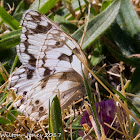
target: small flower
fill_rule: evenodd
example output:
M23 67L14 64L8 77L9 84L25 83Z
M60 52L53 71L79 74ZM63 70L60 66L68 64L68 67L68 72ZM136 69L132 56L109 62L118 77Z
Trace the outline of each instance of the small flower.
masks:
M99 103L95 103L96 113L97 111L97 117L100 123L103 127L106 135L109 129L110 128L103 123L106 123L110 125L114 119L116 110L114 101L112 100L107 100L105 101L103 100ZM92 128L92 126L91 122L89 118L89 113L88 115L87 111L84 111L83 115L81 119L81 124L83 127L85 123L86 124L90 127L88 128ZM79 135L81 136L80 134L83 134L81 133L83 132L79 131Z
M83 126L85 132L84 134L84 132L81 130L78 131L79 136L82 137L86 134L85 133L88 133L88 132L92 126L91 122L89 118L89 115L87 111L85 111L84 110L83 115L81 119L81 124L80 122L81 126ZM91 140L94 138L91 136L86 136L86 139Z
M81 125L85 124L85 123L89 125L90 129L92 126L92 125L89 118L89 113L88 115L87 111L84 111L83 115L81 119L81 124L80 122Z
M109 129L110 128L103 123L106 123L110 125L114 119L116 110L114 101L112 100L105 100L107 101L102 100L100 103L96 103L95 106L97 114L98 119L102 125L104 129L106 135Z

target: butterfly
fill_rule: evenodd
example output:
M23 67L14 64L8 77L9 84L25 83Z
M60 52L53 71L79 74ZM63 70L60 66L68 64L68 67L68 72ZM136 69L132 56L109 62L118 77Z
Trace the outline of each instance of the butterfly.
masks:
M13 89L17 95L23 96L21 97L23 98L14 103L14 107L15 107L21 112L22 112L33 121L42 121L48 117L49 104L57 94L60 94L60 100L61 108L64 109L74 101L84 96L85 92L83 87L83 83L82 74L83 66L81 66L81 61L76 57L75 52L82 60L84 56L85 57L82 53L81 49L77 42L68 35L58 26L44 15L36 11L31 10L27 10L23 16L23 18L21 22L22 30L20 38L21 40L19 45L17 45L17 53L22 64L22 65L12 73L9 79L9 89Z

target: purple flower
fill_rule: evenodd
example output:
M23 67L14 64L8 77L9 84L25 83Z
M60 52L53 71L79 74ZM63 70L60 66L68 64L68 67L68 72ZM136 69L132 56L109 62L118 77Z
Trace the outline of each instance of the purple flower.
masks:
M81 119L81 122L80 123L82 127L84 124L88 124L86 125L89 126L90 129L92 126L92 125L89 118L89 115L86 110L85 112L84 110L83 115ZM85 135L83 131L81 130L78 131L79 136L83 137ZM89 136L85 137L90 140L90 137ZM91 139L93 139L92 137Z
M86 123L90 126L91 129L92 125L89 118L89 113L88 115L87 111L84 111L83 115L81 119L81 123L80 124L82 125Z
M102 125L104 129L106 135L109 129L110 128L103 123L106 123L110 125L112 122L115 116L115 110L116 112L115 104L113 100L107 100L105 101L103 100L99 103L95 103L96 113L97 111L97 117L99 121ZM91 129L92 125L89 118L89 115L86 110L83 114L82 118L81 119L81 125L86 124L84 123L88 124L89 128L90 127Z
M104 129L106 135L109 129L110 128L103 123L106 123L110 125L112 122L115 116L116 109L115 106L114 101L110 100L105 100L107 101L102 100L100 103L96 103L95 106L97 114L97 117L100 122L102 125Z

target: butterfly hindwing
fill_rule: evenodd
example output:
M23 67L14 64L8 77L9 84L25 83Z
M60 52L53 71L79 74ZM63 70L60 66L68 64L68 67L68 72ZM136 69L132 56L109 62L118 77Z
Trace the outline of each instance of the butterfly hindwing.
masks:
M25 66L22 66L20 67L13 72L9 79L10 82L9 83L8 87L9 89L13 89L17 95L22 95L20 96L26 95L26 93L30 90L32 86L35 81L39 80L39 78L36 73L35 69L29 69Z
M76 45L77 45L75 41L70 37L60 30L58 29L53 29L49 31L42 47L40 50L40 52L39 56L37 60L37 70L40 76L43 77L59 72L64 72L69 71L74 69L76 71L80 74L82 73L81 67L81 63L79 59L74 55L73 50L78 55L80 54L80 50L79 45L77 48Z
M65 108L73 102L73 97L74 99L75 100L83 96L82 85L83 87L82 81L82 77L78 74L77 76L77 72L73 71L69 72L65 72L57 73L48 77L46 77L35 84L33 85L32 89L28 92L26 97L21 100L21 104L19 108L20 111L22 111L28 116L33 120L40 121L44 119L48 116L49 104L56 95L60 94L60 99L61 107L64 108Z

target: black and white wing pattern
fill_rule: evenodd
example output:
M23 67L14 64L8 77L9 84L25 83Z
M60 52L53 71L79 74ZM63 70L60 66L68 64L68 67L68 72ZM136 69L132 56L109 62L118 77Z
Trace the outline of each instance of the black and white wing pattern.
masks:
M41 46L43 45L44 41L46 38L48 31L52 29L53 28L51 23L49 21L45 16L40 14L40 13L30 10L28 10L23 16L23 18L21 22L22 30L21 36L20 37L21 41L19 45L17 45L17 51L19 58L23 65L28 65L32 67L36 67L36 62L40 49Z
M12 89L18 94L16 95L25 96L27 93L31 88L35 81L39 80L39 78L36 73L35 69L28 69L28 67L24 66L20 66L18 69L13 72L9 78L9 82L10 80L8 87L10 89Z
M81 59L85 59L85 56L81 55L81 50L78 44L70 36L63 32L61 28L59 27L45 16L35 11L31 10L25 13L22 20L21 24L22 28L21 39L21 43L17 47L17 52L20 60L23 65L14 72L10 77L9 88L14 89L17 94L23 96L23 98L16 102L14 106L15 106L28 117L35 121L40 121L45 119L48 115L49 99L50 103L55 95L60 94L60 99L61 107L65 108L69 105L75 100L83 96L84 94L83 89L82 72L82 68L80 60L75 56L73 52L75 52Z
M36 64L38 73L41 77L45 77L48 75L50 75L59 72L64 72L69 71L74 69L77 72L81 75L82 75L81 63L80 60L72 53L74 52L78 54L80 57L80 53L81 51L79 45L73 39L58 28L59 29L51 29L48 33L43 45L40 50L40 53L38 57L37 62ZM69 47L71 48L68 48Z
M35 11L29 10L24 14L21 24L22 27L21 40L20 44L17 47L17 51L19 58L23 65L28 65L29 69L31 67L36 67L39 75L42 77L48 76L55 73L63 71L66 71L70 69L75 68L76 71L81 74L81 63L79 60L67 46L67 45L74 51L78 54L81 51L79 45L71 37L64 33L60 27L59 27L45 16ZM65 62L65 66L63 65L64 60Z

